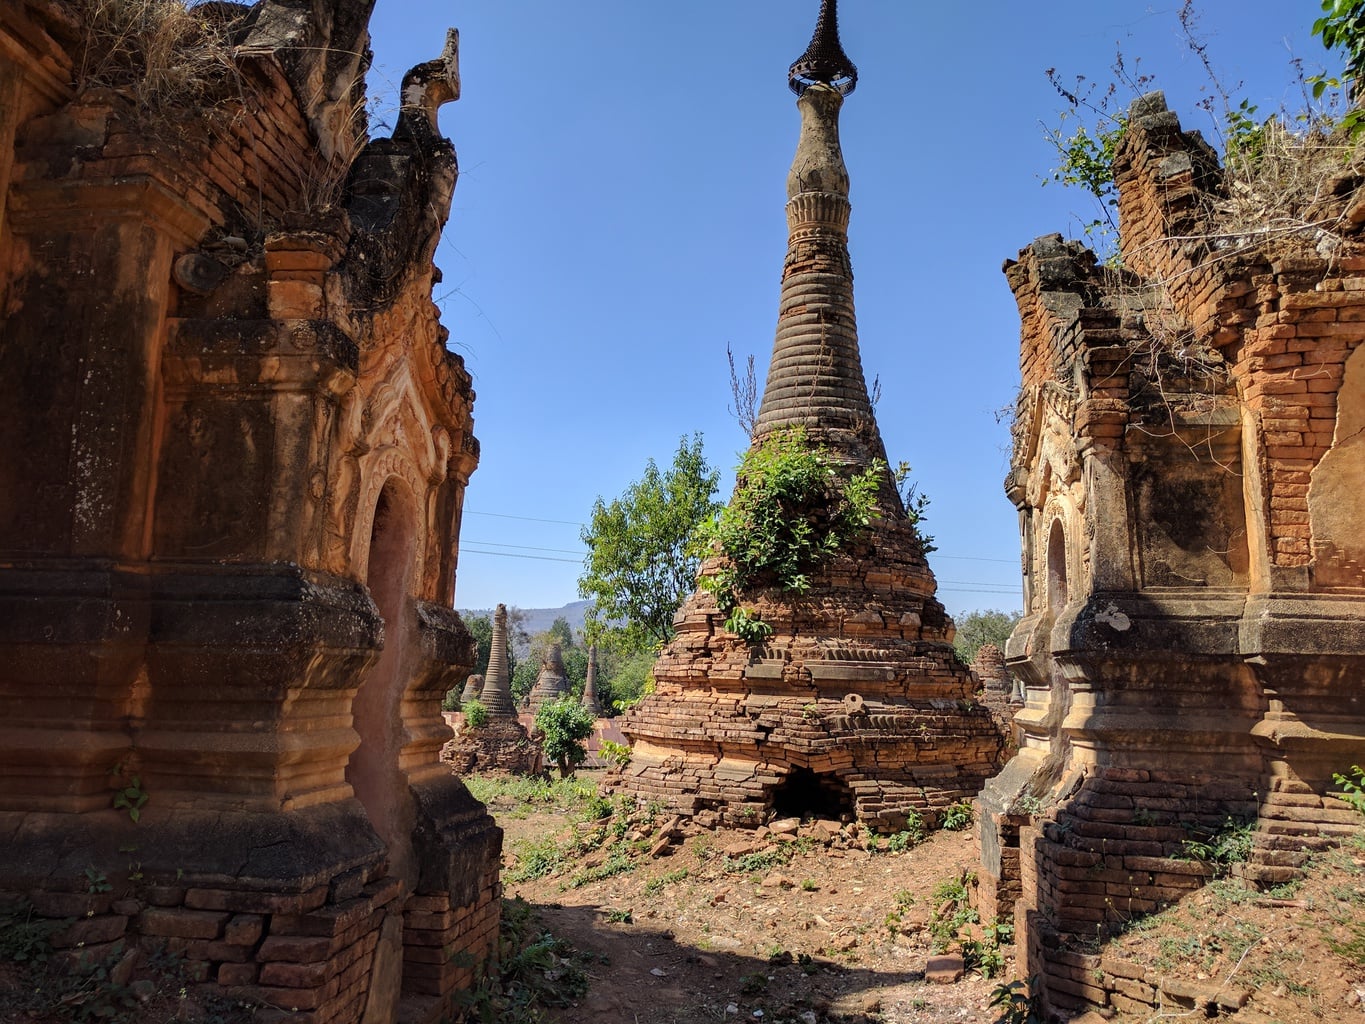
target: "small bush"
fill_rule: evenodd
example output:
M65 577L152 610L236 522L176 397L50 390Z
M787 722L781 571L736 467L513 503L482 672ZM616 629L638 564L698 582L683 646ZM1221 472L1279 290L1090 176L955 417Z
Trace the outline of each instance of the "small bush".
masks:
M961 830L970 826L973 821L973 809L970 802L962 801L947 808L944 812L940 823L942 828L948 830Z
M476 730L486 725L489 719L489 714L486 707L481 701L474 699L464 704L462 708L465 719L465 725L472 730Z
M1338 795L1359 812L1365 815L1365 770L1358 765L1352 765L1349 775L1337 773L1333 775L1334 782L1341 787L1343 791Z
M566 778L588 757L585 741L592 733L595 726L595 720L591 713L577 701L568 697L542 705L535 715L535 727L544 735L543 746L545 756L557 764L562 778Z
M1247 861L1251 855L1256 819L1238 819L1228 815L1220 827L1214 830L1198 826L1188 826L1193 837L1182 841L1183 859L1197 860L1211 866L1216 877L1224 875L1230 865Z
M631 747L627 744L618 743L610 740L603 740L599 746L599 756L605 761L619 768L623 768L629 763L632 753Z

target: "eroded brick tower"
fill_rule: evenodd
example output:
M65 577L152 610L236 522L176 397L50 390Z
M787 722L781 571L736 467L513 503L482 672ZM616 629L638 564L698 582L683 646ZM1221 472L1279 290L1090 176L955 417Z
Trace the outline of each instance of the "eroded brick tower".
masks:
M616 789L663 802L704 822L757 824L771 813L853 817L883 832L903 828L911 810L933 817L939 809L974 795L998 758L1002 742L987 713L970 705L973 683L951 648L952 624L934 596L936 583L889 473L884 473L877 504L879 517L863 539L825 561L800 596L773 588L743 595L775 631L759 648L729 632L713 594L700 588L679 611L676 635L655 666L656 692L629 715L622 729L633 743L633 759L610 782ZM811 443L824 447L847 475L887 463L860 362L847 241L849 180L839 145L838 113L858 74L839 44L835 0L823 0L812 44L789 73L802 118L799 146L788 179L789 244L783 273L776 339L753 445L799 425ZM724 568L719 555L702 566L703 578Z
M186 977L219 995L275 1007L296 1024L425 1023L450 1016L456 991L492 952L498 928L500 829L436 756L448 734L438 703L473 665L473 641L453 607L458 528L465 488L478 461L470 379L432 303L433 258L457 179L454 148L437 130L437 108L459 95L455 34L440 57L408 71L393 137L368 138L363 81L372 2L158 5L110 43L112 6L21 0L0 4L0 618L0 908L61 921L51 943L93 968L165 947L182 958ZM175 67L201 67L203 79L190 92L150 95L143 75L158 17Z

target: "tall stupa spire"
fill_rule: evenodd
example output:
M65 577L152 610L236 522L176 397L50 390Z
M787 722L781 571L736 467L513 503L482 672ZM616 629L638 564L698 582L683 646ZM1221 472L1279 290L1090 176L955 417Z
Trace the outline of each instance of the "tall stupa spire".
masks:
M480 698L492 718L516 718L516 709L511 696L507 649L507 626L508 614L505 604L499 604L495 609L491 639L488 670Z
M849 178L840 147L838 117L844 99L857 81L857 70L839 44L835 0L824 0L811 44L788 72L802 120L796 153L787 180L789 238L783 273L775 342L755 431L755 443L775 432L801 424L813 440L827 445L850 464L865 466L875 459L885 460L885 450L876 427L860 357L847 233L850 216Z

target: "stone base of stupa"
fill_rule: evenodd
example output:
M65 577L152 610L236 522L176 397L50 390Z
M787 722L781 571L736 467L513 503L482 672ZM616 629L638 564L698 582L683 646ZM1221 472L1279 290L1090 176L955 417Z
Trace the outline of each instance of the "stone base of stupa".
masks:
M483 774L522 775L532 776L544 774L544 757L541 744L531 739L525 727L516 718L491 718L483 725L474 729L463 723L458 726L456 735L441 751L441 760L450 765L457 775Z
M703 824L758 825L775 815L856 820L881 833L903 830L913 813L933 827L944 808L975 797L988 777L997 771L1005 741L988 711L973 701L973 679L948 642L951 624L932 593L932 579L920 556L871 570L868 562L842 558L815 582L810 599L787 600L777 593L746 595L745 607L757 607L775 632L760 648L751 648L724 629L724 618L709 592L698 590L679 612L677 634L655 665L655 691L625 717L621 728L634 747L629 764L608 774L605 788L662 804Z

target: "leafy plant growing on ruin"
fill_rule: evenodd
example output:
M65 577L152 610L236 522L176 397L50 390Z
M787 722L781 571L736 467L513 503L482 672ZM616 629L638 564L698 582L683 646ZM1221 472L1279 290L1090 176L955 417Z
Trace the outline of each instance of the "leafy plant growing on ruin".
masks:
M971 826L973 819L973 811L971 803L967 801L963 801L946 808L940 821L941 828L948 830L961 830Z
M875 500L886 466L878 461L864 471L845 477L827 449L810 441L803 427L795 427L775 433L747 452L737 470L736 491L729 505L699 531L699 551L719 550L729 562L720 571L703 577L700 584L715 595L721 612L727 616L726 628L751 644L762 642L772 631L756 611L741 604L742 592L772 586L787 594L801 594L810 588L812 575L826 559L859 537L877 515Z
M111 774L118 780L112 805L114 809L126 811L131 821L135 823L139 821L142 809L149 799L149 794L143 789L140 776L136 775L129 777L124 776L125 765L121 764L115 766Z
M631 759L632 751L630 745L604 739L599 746L599 755L603 760L620 768L625 767Z
M1247 861L1251 855L1256 819L1240 819L1228 815L1217 829L1200 826L1188 826L1192 837L1182 841L1182 850L1185 859L1197 860L1211 866L1216 877L1224 875L1230 865Z
M1026 981L1017 980L1001 983L992 990L989 1006L998 1010L999 1014L991 1024L1040 1024L1045 1019L1038 991L1038 979L1036 975Z
M1321 197L1321 183L1353 159L1352 144L1365 124L1365 110L1349 103L1348 94L1356 92L1365 61L1365 9L1351 0L1322 0L1326 15L1312 27L1327 48L1342 51L1347 67L1341 76L1304 75L1301 60L1291 62L1305 98L1301 109L1264 113L1222 82L1199 28L1195 0L1185 0L1178 12L1179 27L1186 47L1205 69L1209 84L1198 106L1210 115L1230 188L1210 201L1206 239L1216 243L1218 259L1228 259L1239 249L1273 239L1300 239L1315 245L1334 226L1304 213ZM1112 164L1126 134L1128 103L1157 87L1152 76L1141 73L1139 60L1129 65L1120 52L1111 66L1111 81L1104 87L1080 74L1069 87L1053 68L1046 71L1049 81L1065 102L1057 127L1044 130L1059 158L1049 180L1079 188L1096 199L1101 215L1084 226L1106 263L1117 263L1116 187Z
M516 1024L542 1020L542 1007L568 1007L588 990L589 981L581 963L584 957L564 941L543 929L530 905L518 898L503 901L497 955L491 958L488 970L476 972L479 980L473 988L456 994L455 999L468 1012L461 1018L491 1024ZM474 966L456 957L459 966Z
M1358 765L1353 765L1348 774L1334 773L1333 780L1343 790L1338 796L1347 802L1359 812L1365 815L1365 770Z
M463 704L462 709L466 727L471 730L476 730L486 725L489 719L489 713L485 705L479 699L473 699Z

